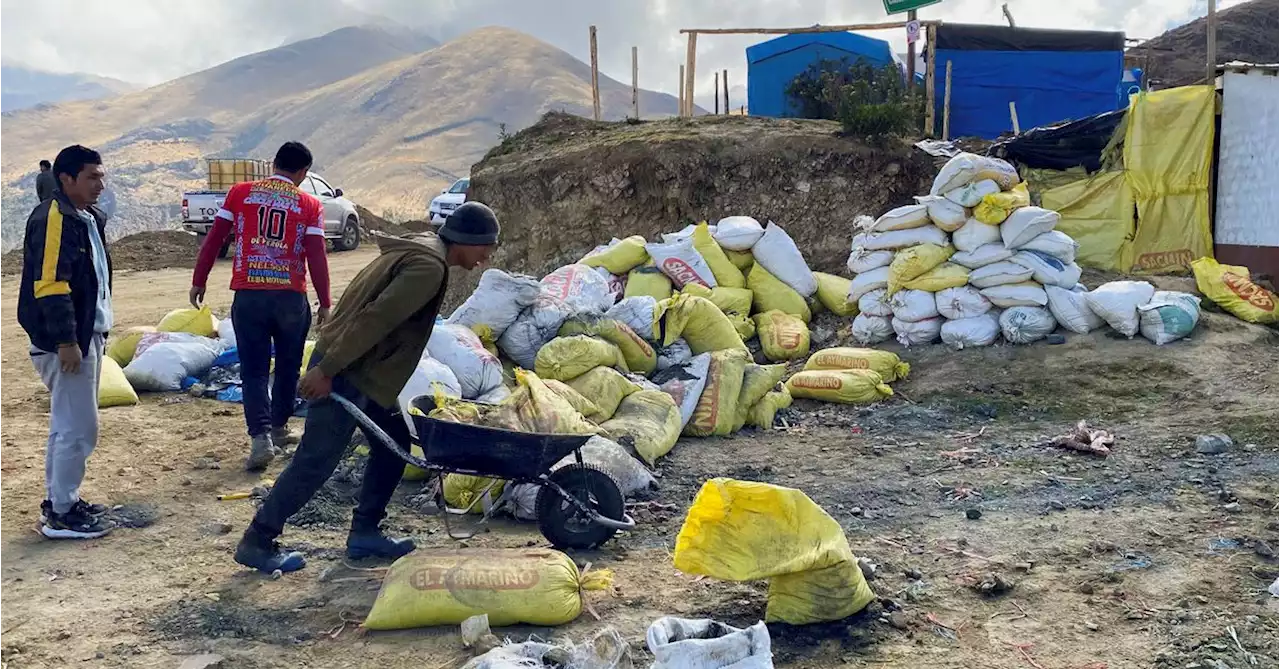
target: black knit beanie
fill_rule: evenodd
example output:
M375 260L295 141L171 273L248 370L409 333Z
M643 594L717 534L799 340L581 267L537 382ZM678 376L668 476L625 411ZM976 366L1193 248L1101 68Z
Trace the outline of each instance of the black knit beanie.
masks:
M449 242L463 245L486 246L496 245L499 237L500 227L497 217L491 208L479 202L472 201L462 204L448 217L438 233L441 238Z

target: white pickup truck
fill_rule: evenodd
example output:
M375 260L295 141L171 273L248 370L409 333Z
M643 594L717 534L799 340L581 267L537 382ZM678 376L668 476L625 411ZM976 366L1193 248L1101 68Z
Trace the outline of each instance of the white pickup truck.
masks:
M182 193L182 228L197 235L202 241L211 229L217 212L221 208L230 185L242 181L261 179L271 174L265 161L209 159L210 189ZM309 174L300 186L302 190L317 197L324 206L325 237L332 242L335 251L346 251L358 248L360 241L359 215L353 203L345 198L341 189L335 189L319 174ZM219 257L226 257L231 244L230 240L219 250ZM231 176L231 163L235 163L235 177Z

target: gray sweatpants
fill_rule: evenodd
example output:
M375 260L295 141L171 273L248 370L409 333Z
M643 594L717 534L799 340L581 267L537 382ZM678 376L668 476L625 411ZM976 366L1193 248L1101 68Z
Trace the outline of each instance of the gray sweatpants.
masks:
M85 474L86 462L96 445L98 434L98 389L104 345L103 336L95 334L78 372L74 374L63 373L57 354L32 348L31 353L33 364L51 395L50 426L45 462L47 495L55 513L67 513L79 498L79 489Z

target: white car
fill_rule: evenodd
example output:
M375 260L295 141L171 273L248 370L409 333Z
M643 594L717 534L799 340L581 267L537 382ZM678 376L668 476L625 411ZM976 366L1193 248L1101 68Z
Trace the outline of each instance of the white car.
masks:
M434 224L442 224L455 209L466 201L470 181L469 177L458 180L448 188L442 190L440 194L431 200L429 205L428 216L429 221Z
M323 203L325 237L331 241L335 251L348 251L357 248L360 242L359 216L353 203L344 197L342 189L335 189L319 174L309 174L300 185L301 190L317 197ZM195 233L202 238L212 228L214 216L223 203L227 192L206 190L184 193L182 207L183 229ZM219 257L225 257L231 244L229 240L220 251Z

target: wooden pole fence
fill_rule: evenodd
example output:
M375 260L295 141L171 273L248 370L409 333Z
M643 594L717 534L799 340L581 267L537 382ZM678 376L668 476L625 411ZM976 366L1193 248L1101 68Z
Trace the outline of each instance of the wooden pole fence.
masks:
M640 115L638 80L638 48L634 45L631 50L632 64L632 114L634 118L639 119Z
M591 78L593 109L593 114L594 120L601 121L601 104L599 90L597 46L597 31L596 26L592 25L589 29L590 57L591 65Z

